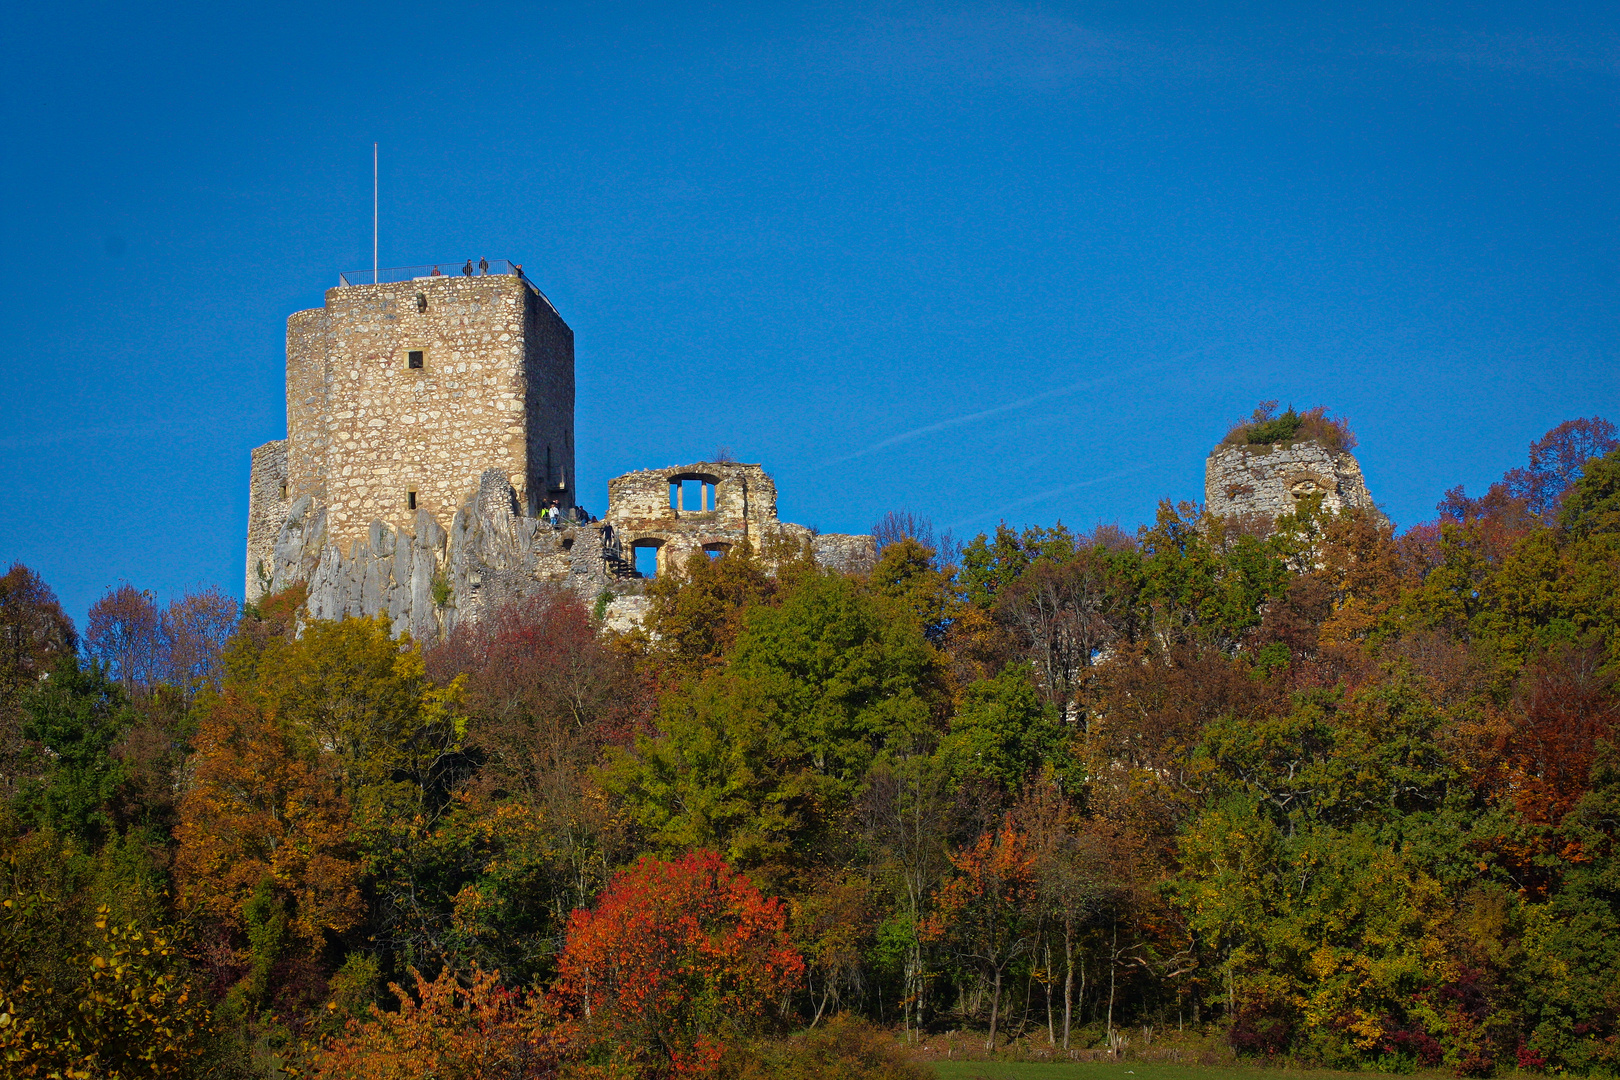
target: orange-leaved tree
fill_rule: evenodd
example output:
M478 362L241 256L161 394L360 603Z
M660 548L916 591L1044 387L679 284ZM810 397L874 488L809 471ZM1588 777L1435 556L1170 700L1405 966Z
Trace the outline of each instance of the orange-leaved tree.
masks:
M202 721L194 745L192 786L181 802L175 868L183 907L206 915L235 935L246 935L252 955L243 957L254 967L270 966L284 947L273 927L283 926L317 954L329 933L341 933L355 926L365 913L358 885L360 867L351 837L352 825L347 801L324 779L305 746L277 719L235 693L225 694Z
M416 992L414 997L394 983L389 986L401 1004L398 1012L385 1012L373 1005L366 1021L349 1020L346 1031L311 1054L309 1074L317 1080L417 1080L422 1077L453 1080L498 1076L521 1080L554 1076L571 1043L572 1025L558 1020L543 992L510 990L501 983L499 972L485 972L475 966L467 986L463 986L447 966L432 983L412 969Z
M1034 926L1030 914L1037 893L1034 863L1027 839L1008 816L999 830L984 832L975 844L950 856L956 872L940 891L935 912L925 921L922 932L924 939L946 940L953 946L959 958L980 969L993 991L987 1049L995 1047L1003 976L1010 963L1032 947Z
M777 898L768 898L714 852L698 850L670 862L647 857L615 877L592 910L574 912L559 963L559 1000L595 1032L602 1055L654 1075L703 1073L717 1064L726 1034L758 1021L770 1005L799 983L805 964L787 935L785 906Z

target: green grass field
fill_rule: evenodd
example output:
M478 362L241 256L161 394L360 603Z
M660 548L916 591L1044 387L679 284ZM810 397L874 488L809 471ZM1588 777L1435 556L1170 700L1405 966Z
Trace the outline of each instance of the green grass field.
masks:
M931 1064L941 1080L1343 1080L1350 1077L1366 1080L1368 1074L1246 1066L1205 1066L1142 1062L1074 1062L1056 1063L1034 1062L936 1061Z

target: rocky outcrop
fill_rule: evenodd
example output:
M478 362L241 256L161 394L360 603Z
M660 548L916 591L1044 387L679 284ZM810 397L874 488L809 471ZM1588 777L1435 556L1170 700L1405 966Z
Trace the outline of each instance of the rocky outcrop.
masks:
M1356 459L1346 450L1332 450L1313 440L1290 443L1227 445L1217 446L1206 461L1205 499L1208 510L1218 516L1263 517L1272 519L1295 512L1304 498L1320 494L1323 509L1335 512L1352 508L1365 508L1379 514Z
M634 573L633 545L659 543L661 568L675 568L668 554L677 551L687 558L717 553L756 536L799 551L807 545L820 564L841 572L868 572L876 557L872 536L814 536L806 528L775 520L774 489L762 471L754 478L754 494L769 492L769 499L756 498L744 514L743 485L722 486L718 507L693 513L657 508L656 494L668 502L669 480L661 474L645 485L650 509L637 507L629 497L610 502L609 520L558 528L523 513L515 490L502 469L490 468L444 529L426 509L418 510L410 532L375 520L363 536L344 546L332 538L326 509L306 495L292 501L266 554L250 546L249 600L303 581L308 587L307 613L317 619L386 615L396 633L431 641L501 605L554 587L569 590L590 604L607 592L604 626L623 631L640 622L647 609L644 580Z
M278 590L301 580L308 585L307 611L315 619L386 615L397 633L432 640L450 631L461 619L474 619L491 607L559 586L590 597L610 583L599 558L574 558L573 547L581 542L589 552L600 544L590 526L557 530L519 512L516 494L501 469L485 471L477 492L457 511L447 531L425 510L418 512L414 534L374 521L365 536L344 551L329 539L325 511L306 496L294 501L276 541L269 590Z

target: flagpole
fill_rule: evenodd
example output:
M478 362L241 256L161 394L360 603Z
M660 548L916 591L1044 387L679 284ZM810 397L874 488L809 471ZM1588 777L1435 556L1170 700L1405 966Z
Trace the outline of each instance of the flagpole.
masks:
M377 240L378 234L378 189L377 148L378 144L374 142L374 161L373 238L373 269L374 285L378 283L378 244Z

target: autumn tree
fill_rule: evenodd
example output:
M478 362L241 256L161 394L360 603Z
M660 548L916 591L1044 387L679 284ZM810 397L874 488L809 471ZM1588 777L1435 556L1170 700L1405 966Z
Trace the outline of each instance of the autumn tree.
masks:
M838 1012L846 997L862 989L866 953L870 948L878 914L872 884L861 872L833 869L814 879L803 893L790 901L791 938L805 960L805 986L813 1013L809 1024L814 1027L830 1012Z
M786 906L765 895L712 851L693 851L669 863L644 856L634 867L616 876L593 908L574 913L559 962L558 992L570 1011L584 1023L595 1039L596 1053L654 1075L703 1073L717 1061L725 1039L752 1026L802 978L805 963L788 938Z
M164 667L161 616L150 591L138 590L126 582L108 592L90 606L84 634L84 652L103 665L109 676L129 695L148 688L158 681Z
M200 723L192 765L192 783L180 805L175 866L182 908L204 915L226 929L236 945L235 965L245 969L238 994L244 1008L258 1009L269 992L268 970L286 956L319 954L330 936L356 927L366 913L359 887L360 867L348 801L326 778L307 744L284 722L238 694L227 693Z
M994 609L1032 662L1041 688L1066 721L1077 716L1085 674L1109 645L1134 637L1137 582L1133 573L1134 553L1120 557L1102 546L1082 547L1063 560L1043 556L1035 560L1017 580L1001 588Z
M206 996L184 957L184 935L164 919L161 875L138 848L113 843L94 855L48 831L15 836L8 821L0 820L4 854L0 859L0 1069L7 1077L227 1077L239 1074L215 1034Z
M1603 457L1616 449L1620 444L1614 424L1600 417L1566 420L1530 446L1528 465L1508 471L1502 482L1511 497L1523 499L1531 512L1544 517L1555 516L1567 491L1592 459Z
M781 578L772 575L747 540L713 559L703 552L694 552L686 563L655 579L649 588L651 606L645 623L653 641L647 657L658 684L668 689L718 668L743 629L747 612L758 606L773 603L781 588Z
M1096 837L1086 829L1057 776L1048 771L1027 787L1014 812L1014 819L1028 840L1035 895L1039 908L1057 929L1047 935L1044 969L1053 973L1057 968L1050 956L1051 937L1060 937L1063 962L1063 996L1061 1040L1052 1021L1051 991L1046 991L1050 1041L1069 1049L1075 1002L1075 978L1077 967L1084 980L1084 958L1080 952L1086 923L1116 889L1108 878L1108 859Z
M927 921L924 937L944 940L990 984L991 1004L986 1050L995 1048L1000 1016L1003 978L1009 965L1033 947L1032 902L1036 896L1033 863L1026 839L1009 816L997 831L983 833L973 845L950 856L956 873L945 882L936 900L936 908Z

